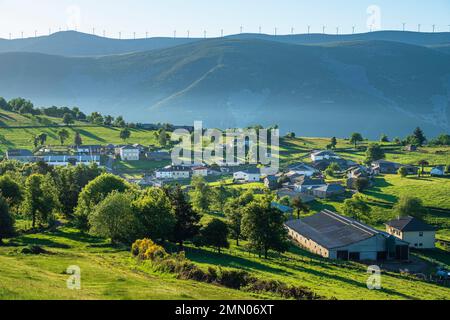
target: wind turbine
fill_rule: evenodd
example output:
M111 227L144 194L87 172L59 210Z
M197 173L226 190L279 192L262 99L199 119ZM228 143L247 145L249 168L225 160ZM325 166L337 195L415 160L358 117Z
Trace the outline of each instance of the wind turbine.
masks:
M95 28L93 28L93 35L95 35Z
M323 27L323 34L325 34L326 28L325 24Z
M24 37L24 32L22 30L21 35L22 40Z
M34 32L35 35L35 39L37 36L37 30L35 30L35 34Z
M187 30L187 37L189 40L190 36L190 30Z
M240 26L240 34L244 33L243 32L243 26Z
M403 32L405 32L406 28L406 23L403 23Z
M339 27L336 27L336 34L339 35Z
M312 26L308 25L308 34L310 34L311 27Z
M221 29L221 36L223 39L224 35L224 31L225 30Z
M208 31L204 30L204 39L208 38L207 37L207 32Z
M136 37L136 32L133 32L133 38L135 41Z
M418 32L421 32L421 24L418 24Z
M119 39L121 39L122 34L123 33L119 32Z
M433 24L432 26L433 32L434 34L436 27L437 26Z
M173 33L174 36L173 36L175 40L177 32L175 29Z
M355 34L355 26L353 26L352 29L352 34Z
M9 40L11 40L12 36L10 32L9 35Z
M259 34L263 33L262 32L262 28L263 27L259 26Z
M294 27L292 27L291 29L291 33L293 36L294 32Z

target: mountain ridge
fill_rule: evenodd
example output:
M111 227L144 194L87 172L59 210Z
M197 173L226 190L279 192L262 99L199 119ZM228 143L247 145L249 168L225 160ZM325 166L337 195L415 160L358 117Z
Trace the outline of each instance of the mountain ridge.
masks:
M427 47L384 41L360 41L330 44L326 46L297 45L256 39L212 39L157 50L102 57L65 57L31 53L0 53L0 94L7 97L24 96L33 100L39 105L76 105L90 112L97 111L119 115L127 111L126 118L136 122L171 122L175 124L189 124L196 120L204 120L206 126L215 127L243 126L259 123L264 125L279 124L284 132L295 131L301 134L319 136L347 135L352 131L359 131L372 138L384 133L403 135L419 124L434 135L449 130L450 60L447 54Z

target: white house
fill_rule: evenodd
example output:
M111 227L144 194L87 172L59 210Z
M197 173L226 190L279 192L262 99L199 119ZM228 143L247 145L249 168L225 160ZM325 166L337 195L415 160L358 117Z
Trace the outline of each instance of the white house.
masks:
M432 175L430 176L435 176L440 177L445 176L445 167L441 166L437 167L436 167L432 169L430 173Z
M140 149L132 146L124 146L125 147L121 147L119 150L120 157L122 161L138 161L140 158Z
M57 166L82 165L89 165L94 163L100 166L100 155L78 155L74 156L70 155L45 155L47 156L37 157L37 160L43 161L49 165L53 166Z
M208 175L208 169L207 167L199 166L201 167L196 167L192 168L192 172L193 176L198 176L207 177Z
M233 175L234 180L238 180L248 182L259 182L261 179L261 170L258 168L253 168L255 169L250 169L243 171L235 172Z
M311 160L314 162L325 160L334 159L340 159L340 157L333 152L331 151L327 151L327 150L325 151L321 151L315 152L311 154Z
M390 221L386 224L386 230L389 234L409 243L411 248L420 249L434 249L436 240L436 229L420 220L413 217L402 217L397 219Z
M322 179L314 179L304 176L303 175L294 185L294 189L296 192L305 193L312 193L313 190L319 188L328 186L327 185L327 183Z
M318 170L314 168L303 163L297 163L299 164L290 165L288 168L289 171L297 174L302 175L309 177L310 177L319 172Z
M168 166L164 168L157 170L155 173L157 179L171 179L175 180L180 179L189 179L191 175L192 171L191 168L190 168L183 166Z
M329 259L360 261L381 261L389 259L404 260L409 260L409 247L408 243L372 228L355 220L340 215L327 209L317 214L300 220L292 220L286 223L289 235L298 245L313 253Z

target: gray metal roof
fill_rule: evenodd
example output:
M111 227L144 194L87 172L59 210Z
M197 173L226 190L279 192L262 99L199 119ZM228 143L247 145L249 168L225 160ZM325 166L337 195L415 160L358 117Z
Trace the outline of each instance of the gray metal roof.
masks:
M33 155L33 153L31 151L23 149L9 149L11 150L7 150L7 156L10 157L32 157Z
M288 227L305 237L310 239L328 249L331 249L343 247L360 242L364 240L369 239L382 233L370 227L350 218L345 217L328 210L325 210L317 214L300 220L293 220L286 223Z
M410 217L401 217L397 219L392 220L387 223L385 223L389 226L401 231L406 232L413 232L432 231L436 231L436 228L435 228L416 218L412 217L408 216Z

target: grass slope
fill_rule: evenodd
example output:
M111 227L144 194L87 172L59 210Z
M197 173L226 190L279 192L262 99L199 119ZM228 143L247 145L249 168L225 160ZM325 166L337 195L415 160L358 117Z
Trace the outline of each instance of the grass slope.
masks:
M0 247L0 299L114 299L162 299L180 299L184 300L199 299L223 300L228 299L251 299L258 296L247 293L228 289L212 285L189 281L182 281L168 275L146 273L138 270L131 261L128 251L111 247L104 240L84 235L72 229L64 228L54 232L36 235L26 235L13 240L5 247ZM65 272L66 268L75 264L81 268L82 290L74 291L67 289L66 282L69 276ZM43 247L51 253L43 255L25 255L20 252L21 248L30 244L39 245Z

